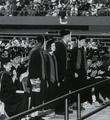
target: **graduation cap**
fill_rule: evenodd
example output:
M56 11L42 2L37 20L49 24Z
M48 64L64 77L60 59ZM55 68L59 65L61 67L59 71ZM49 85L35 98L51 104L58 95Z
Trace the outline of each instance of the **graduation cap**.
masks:
M62 37L71 33L70 32L69 30L63 30L61 31L60 32L60 36Z

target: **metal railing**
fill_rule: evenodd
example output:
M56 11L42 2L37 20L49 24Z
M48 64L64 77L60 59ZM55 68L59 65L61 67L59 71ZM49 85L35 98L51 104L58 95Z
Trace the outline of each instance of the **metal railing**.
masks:
M13 116L8 119L9 120L18 120L16 119L21 118L38 110L39 109L41 109L47 107L49 105L61 100L65 100L65 113L64 117L65 115L64 119L66 120L69 120L68 105L68 99L75 94L77 94L77 101L78 99L77 104L77 120L82 120L87 118L103 109L110 105L110 101L100 107L93 111L83 116L81 116L81 103L80 94L84 91L93 87L94 87L106 84L109 80L110 82L110 78L106 78L103 80L95 83L79 89L64 95L59 97L55 99L42 104L43 105L40 105L34 108L23 112L19 114Z

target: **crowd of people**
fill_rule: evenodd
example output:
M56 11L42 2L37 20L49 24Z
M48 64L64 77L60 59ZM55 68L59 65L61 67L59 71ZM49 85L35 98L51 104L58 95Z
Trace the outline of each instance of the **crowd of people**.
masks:
M70 30L62 30L60 33L60 40L52 39L48 40L44 44L44 37L40 35L34 40L27 40L29 39L21 40L14 37L12 41L6 42L1 41L0 45L0 49L1 59L0 57L1 64L0 69L1 67L0 80L0 97L1 101L5 104L5 111L9 117L24 111L28 109L33 108L41 104L54 99L60 96L83 87L110 77L110 50L109 48L105 50L101 45L100 42L94 41L92 37L88 40L85 36L79 36L73 39L72 39ZM90 89L82 94L81 93L81 97L82 109L84 109L83 103L87 102L92 105L95 101L99 104L105 104L110 98L109 89L110 91L110 83L108 82L105 86L97 87ZM44 109L48 109L50 108L55 110L56 114L64 113L64 104L62 101L58 101L58 102L47 107ZM69 104L74 110L76 101L76 96L73 95L69 100ZM91 96L95 95L95 99L96 100ZM29 98L32 100L29 102ZM38 110L42 112L42 109ZM68 112L71 112L70 108Z
M1 0L0 3L0 16L60 16L64 17L73 16L109 16L110 14L108 14L109 12L110 4L109 6L110 2L109 0L76 0Z

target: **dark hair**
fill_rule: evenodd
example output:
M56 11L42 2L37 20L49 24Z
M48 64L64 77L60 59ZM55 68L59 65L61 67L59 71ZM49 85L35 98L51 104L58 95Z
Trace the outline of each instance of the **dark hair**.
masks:
M2 58L2 63L1 61L2 65L6 65L9 61L10 63L10 59L8 58Z
M92 56L87 56L87 60L90 59L92 60Z
M22 55L21 51L17 51L15 54L13 51L11 59L13 59L19 56L23 56Z
M46 48L49 49L51 45L51 44L55 42L54 38L53 40L49 40L46 45Z
M44 43L44 39L42 35L39 35L37 38L38 43L42 43L43 44Z
M61 38L62 37L66 35L70 34L70 31L65 29L66 30L61 30L60 33Z

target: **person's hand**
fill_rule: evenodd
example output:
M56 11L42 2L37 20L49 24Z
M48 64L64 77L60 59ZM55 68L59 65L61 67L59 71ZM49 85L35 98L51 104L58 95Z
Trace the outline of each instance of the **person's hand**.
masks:
M99 76L100 74L104 74L106 72L99 70L98 72Z
M87 79L90 79L89 75L88 77L87 75Z
M38 76L37 80L40 81L40 78Z
M60 87L60 82L58 82L58 87Z
M26 71L26 72L21 74L20 77L20 82L24 79L22 78L28 77L28 71Z
M87 74L91 73L91 69L89 69L88 71L87 69Z
M97 70L94 70L93 72L92 70L91 77L95 77L97 73Z
M75 75L75 78L78 78L79 74L78 76L78 73L73 74Z

